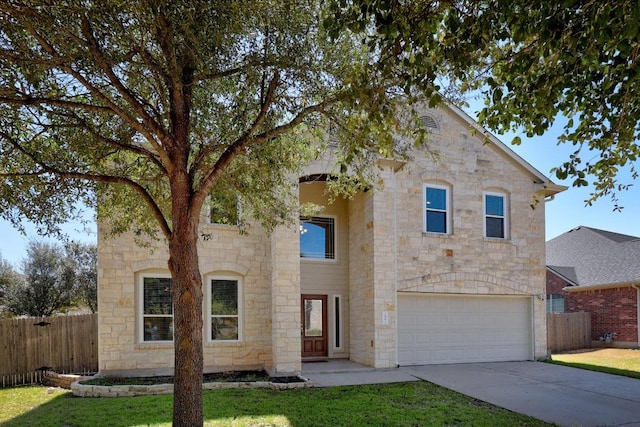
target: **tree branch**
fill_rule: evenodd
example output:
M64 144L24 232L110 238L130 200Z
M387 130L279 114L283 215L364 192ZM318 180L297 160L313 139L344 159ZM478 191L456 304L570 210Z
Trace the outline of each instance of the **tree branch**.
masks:
M162 147L145 127L116 104L105 94L89 81L79 72L72 68L50 43L38 33L30 22L26 21L24 25L28 32L36 39L39 44L52 58L57 60L55 64L68 73L74 78L99 100L104 103L111 112L126 121L130 126L138 131L156 149L164 164L170 164L166 155ZM161 133L157 136L162 137L165 133Z
M82 21L82 30L87 40L89 50L95 59L98 66L106 75L118 92L161 140L165 140L168 136L163 128L148 113L143 106L130 91L126 88L122 82L114 72L104 56L97 41L93 35L91 24L85 16ZM156 148L158 152L162 152L162 147L158 144Z
M45 163L39 159L31 152L27 150L14 139L4 131L0 131L0 135L12 145L16 149L40 167L40 170L33 172L22 172L0 173L0 177L34 177L41 176L46 173L52 174L62 178L126 185L136 191L148 205L157 221L164 235L169 239L171 235L171 230L167 221L159 207L153 198L144 187L131 179L123 177L103 174L98 174L83 172L76 172L62 171Z

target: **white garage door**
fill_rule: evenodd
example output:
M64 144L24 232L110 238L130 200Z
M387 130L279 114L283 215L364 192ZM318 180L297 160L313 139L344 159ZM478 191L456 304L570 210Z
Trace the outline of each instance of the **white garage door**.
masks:
M530 297L462 296L423 294L408 294L398 293L398 361L400 365L438 364L455 363L528 360L532 358L532 321Z

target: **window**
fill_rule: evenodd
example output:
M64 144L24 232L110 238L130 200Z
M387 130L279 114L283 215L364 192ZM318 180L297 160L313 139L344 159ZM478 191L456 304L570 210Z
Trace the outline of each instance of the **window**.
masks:
M173 317L172 294L172 282L169 276L161 275L163 276L143 276L141 280L141 290L142 296L141 301L142 307L141 311L142 315L141 342L164 341L173 341Z
M564 296L559 294L547 294L547 313L564 313Z
M307 217L300 220L300 254L301 258L316 259L333 260L336 258L335 247L335 218L325 217Z
M241 339L241 288L239 278L234 278L220 277L218 278L212 278L209 282L209 316L210 320L209 325L209 339L212 341L237 341Z
M424 185L424 203L425 209L424 228L425 232L434 233L449 234L450 226L449 192L447 187L431 185Z
M506 197L504 194L494 193L486 193L484 197L485 213L485 237L504 239L507 238L508 219L507 214Z
M236 194L228 190L224 191L216 188L211 194L210 199L210 223L214 224L237 225L239 222L239 207L238 198Z
M334 303L334 316L335 334L334 347L337 351L342 349L342 316L341 295L333 295Z

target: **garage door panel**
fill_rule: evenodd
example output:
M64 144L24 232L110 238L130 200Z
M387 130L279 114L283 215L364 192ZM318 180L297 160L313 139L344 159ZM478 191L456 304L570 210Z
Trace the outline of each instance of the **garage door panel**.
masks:
M526 360L530 359L532 354L531 347L531 302L530 297L460 296L413 294L398 294L398 360L401 365Z

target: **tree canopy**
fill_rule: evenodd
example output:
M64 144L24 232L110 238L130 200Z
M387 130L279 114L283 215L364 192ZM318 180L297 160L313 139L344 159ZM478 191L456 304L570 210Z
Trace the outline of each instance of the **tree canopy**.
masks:
M558 142L575 145L575 152L567 159L558 159L559 165L553 170L559 179L571 179L574 186L594 185L588 204L607 194L616 201L616 193L632 183L618 181L618 172L627 167L633 180L638 177L636 162L639 154L640 122L639 26L640 8L638 2L629 0L599 2L576 0L549 2L530 0L494 0L475 2L464 1L448 3L443 13L434 15L434 10L443 6L441 2L404 2L393 0L366 0L354 2L344 0L336 3L336 16L352 29L368 33L368 43L381 51L394 52L396 60L411 64L412 73L407 76L406 87L424 87L433 79L423 71L433 69L433 61L440 61L444 66L437 70L462 92L479 90L486 105L479 113L480 123L501 134L512 130L526 136L543 135L561 115L569 119ZM440 18L438 30L433 31L433 20ZM512 143L519 144L521 139L517 136Z

